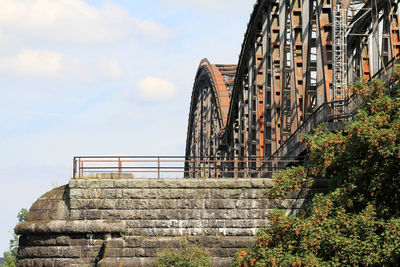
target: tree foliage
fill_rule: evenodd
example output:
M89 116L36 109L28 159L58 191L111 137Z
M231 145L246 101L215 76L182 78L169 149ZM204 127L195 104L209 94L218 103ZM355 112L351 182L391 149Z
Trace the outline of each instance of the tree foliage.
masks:
M5 252L4 255L4 263L0 265L2 267L15 267L17 262L17 255L19 239L19 236L14 233L13 235L13 239L10 240L10 251ZM17 216L18 220L18 222L21 222L25 221L28 211L28 210L24 208L19 211L19 212Z
M340 266L344 265L363 266L400 265L400 92L400 67L395 67L390 93L377 79L368 83L364 81L352 85L353 91L362 97L364 105L360 110L356 120L347 124L344 130L336 133L331 132L321 127L317 128L313 135L303 136L310 152L311 165L307 167L293 167L281 172L274 178L275 186L266 192L266 197L271 198L283 199L288 192L303 187L308 179L330 179L330 192L325 195L320 194L315 196L311 205L299 216L286 216L280 211L274 211L270 217L270 225L259 230L256 243L250 249L238 251L232 266Z

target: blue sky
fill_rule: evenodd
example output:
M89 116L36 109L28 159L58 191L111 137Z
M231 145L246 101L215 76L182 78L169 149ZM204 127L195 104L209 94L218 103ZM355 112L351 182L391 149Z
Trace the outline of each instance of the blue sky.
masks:
M114 1L82 0L0 0L0 170L1 188L0 253L8 249L8 242L20 207L29 208L37 198L55 186L68 183L72 170L72 158L76 155L184 155L190 96L196 70L201 59L206 57L213 63L237 63L244 32L254 3L250 0L118 0Z

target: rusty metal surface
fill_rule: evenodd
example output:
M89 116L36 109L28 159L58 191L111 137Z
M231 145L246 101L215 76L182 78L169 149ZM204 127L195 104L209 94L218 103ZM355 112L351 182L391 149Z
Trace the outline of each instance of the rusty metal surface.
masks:
M213 157L219 160L234 160L232 167L235 171L234 175L238 175L241 166L246 166L252 159L256 159L252 164L256 167L262 166L264 160L280 153L288 143L298 139L294 137L301 130L309 127L310 121L317 116L319 121L331 118L330 113L320 111L332 108L335 115L347 110L345 106L351 94L347 89L347 84L362 79L369 80L375 77L388 77L390 66L400 54L400 23L399 12L400 0L258 0L251 15L241 48L238 65L213 65L205 59L199 67L194 84L189 118L186 151L186 157ZM334 117L338 121L346 120L351 114ZM319 113L325 114L328 118L320 118Z
M400 53L400 29L398 13L399 1L323 0L258 0L254 6L242 46L238 64L223 137L221 140L220 153L221 158L259 156L270 157L298 129L317 108L334 100L333 64L347 64L346 78L348 83L361 78L369 80L381 69L387 69L387 63ZM345 53L348 57L342 57L345 62L334 62L333 53L333 18L335 9L343 9L346 16L342 21L346 26ZM346 99L350 94L346 92L339 98Z
M192 95L189 118L186 145L186 157L201 156L209 157L213 156L217 156L220 144L220 137L226 124L234 78L236 73L236 65L215 65L210 63L207 59L203 59L200 64L195 79Z

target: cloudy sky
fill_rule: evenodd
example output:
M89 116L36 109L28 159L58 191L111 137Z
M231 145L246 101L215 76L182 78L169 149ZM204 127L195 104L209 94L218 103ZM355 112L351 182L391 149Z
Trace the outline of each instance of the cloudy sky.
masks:
M254 0L39 0L0 0L0 170L1 188L0 253L8 249L8 241L11 237L10 231L16 223L16 216L20 208L29 208L38 197L55 186L66 184L72 173L72 158L76 155L184 155L187 123L191 91L196 70L201 59L207 57L213 63L237 63L240 47Z

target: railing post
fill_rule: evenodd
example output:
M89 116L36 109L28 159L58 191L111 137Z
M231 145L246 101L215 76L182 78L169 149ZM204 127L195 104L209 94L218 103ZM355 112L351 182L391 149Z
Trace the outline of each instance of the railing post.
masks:
M214 178L220 178L222 167L221 161L221 157L219 156L216 161L216 177Z
M257 178L262 178L262 173L261 168L264 164L264 159L263 157L261 163L260 161L260 166L257 166Z
M122 166L121 159L122 158L118 157L118 179L121 179L121 172Z
M232 165L230 166L233 166L233 175L234 177L232 178L239 178L240 173L239 168L239 164L241 163L237 162L241 160L240 159L235 157L234 155L232 158Z
M192 170L191 177L188 178L195 178L195 165L196 163L194 157L192 160L191 158Z
M211 174L211 165L210 167L211 161L210 163L211 158L209 156L208 158L208 178L210 178Z
M76 159L74 156L73 161L73 179L77 178L76 177Z
M158 179L160 179L160 157L158 157L157 160L158 166L158 170L157 168L158 172Z
M82 178L83 176L83 160L82 162L80 157L79 159L79 163L78 161L79 165L79 178Z

